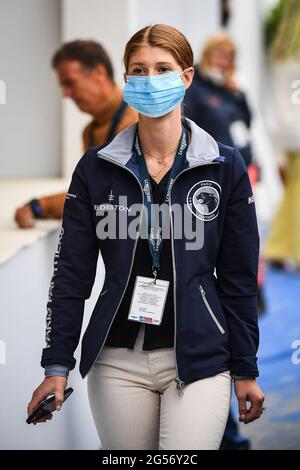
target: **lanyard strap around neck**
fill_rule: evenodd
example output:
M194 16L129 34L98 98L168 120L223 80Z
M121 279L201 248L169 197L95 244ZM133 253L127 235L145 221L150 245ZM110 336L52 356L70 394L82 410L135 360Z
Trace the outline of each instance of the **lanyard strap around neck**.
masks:
M138 159L140 178L145 195L144 202L147 211L148 233L148 239L150 252L152 259L152 269L155 279L160 268L160 258L163 244L162 231L162 215L160 210L157 218L157 212L152 210L153 206L151 205L154 203L150 178L143 152L140 145L138 133L137 131L135 139L135 150L138 155ZM169 203L169 195L175 178L180 171L183 165L188 145L188 131L183 127L179 144L174 161L173 163L163 199L163 203Z

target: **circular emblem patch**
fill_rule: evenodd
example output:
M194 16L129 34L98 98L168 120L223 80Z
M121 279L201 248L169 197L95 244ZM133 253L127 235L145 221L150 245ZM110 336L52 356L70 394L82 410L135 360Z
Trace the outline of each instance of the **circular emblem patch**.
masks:
M213 181L209 180L204 180L195 184L189 191L187 195L187 204L190 211L198 218L205 221L210 221L214 219L218 216L221 191L220 185Z

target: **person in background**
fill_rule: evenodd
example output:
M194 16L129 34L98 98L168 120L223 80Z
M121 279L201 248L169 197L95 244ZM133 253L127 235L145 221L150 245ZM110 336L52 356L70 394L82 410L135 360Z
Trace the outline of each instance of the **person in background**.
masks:
M213 136L216 140L230 146L237 146L247 166L252 187L254 187L258 175L257 166L252 164L253 158L250 138L251 114L245 93L241 90L236 79L236 46L229 36L224 33L218 33L207 40L202 51L199 64L195 66L195 76L192 84L186 93L184 104L184 114ZM230 413L220 449L233 449L242 450L250 448L250 441L242 437L239 432L238 425L231 411ZM262 294L263 274L263 267L260 259L259 266L259 275L258 306L261 313L264 309L264 299Z
M111 140L116 134L137 121L137 113L123 101L122 90L114 81L114 73L111 61L107 53L99 43L91 40L75 40L64 44L55 53L52 59L52 65L56 72L64 96L71 98L80 110L91 115L92 120L83 131L83 147L85 152L91 146L101 145ZM35 219L44 218L62 218L66 192L32 199L16 210L14 219L20 228L32 228L35 224Z
M230 146L237 146L244 159L247 166L252 162L252 152L250 140L251 112L245 94L240 88L235 76L236 70L235 62L236 54L236 47L232 40L224 33L218 33L207 40L203 48L199 64L195 66L195 74L193 82L186 94L184 105L184 115L191 119L213 136L216 140Z

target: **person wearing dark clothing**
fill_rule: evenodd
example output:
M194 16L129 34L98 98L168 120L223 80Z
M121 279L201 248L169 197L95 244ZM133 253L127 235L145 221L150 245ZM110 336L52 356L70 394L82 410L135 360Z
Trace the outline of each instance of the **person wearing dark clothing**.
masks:
M241 89L236 79L235 72L236 47L232 40L224 33L218 33L207 40L202 51L200 61L195 67L194 79L191 86L187 91L184 102L184 115L191 119L199 126L203 128L218 141L226 145L238 147L248 167L253 159L250 138L251 113L245 93Z
M195 75L191 87L187 90L184 111L185 116L197 123L199 127L202 127L218 141L230 146L237 146L244 159L248 167L252 161L252 151L249 137L251 120L251 112L249 108L245 94L241 91L233 92L229 90L223 85L216 83L195 65Z
M236 48L233 42L226 34L220 33L210 38L203 48L199 64L195 65L195 73L193 81L186 93L184 103L184 114L205 130L218 141L230 146L237 146L248 168L253 159L250 137L251 113L245 93L239 87L235 79L235 66ZM220 449L250 449L250 441L242 437L231 410ZM258 298L263 299L261 287L259 285Z
M101 251L106 271L104 283L81 343L80 375L87 378L90 407L103 449L219 449L229 412L233 379L239 407L240 420L247 424L262 416L264 397L256 380L258 375L257 354L259 335L257 320L257 271L259 244L255 206L246 165L238 149L221 144L191 120L181 116L181 103L194 75L192 49L184 35L168 25L153 25L138 31L127 43L124 54L125 74L124 101L139 112L139 121L121 132L109 143L89 149L76 166L67 196L47 307L45 344L41 359L46 378L34 392L27 409L29 415L46 395L55 392L55 405L60 408L69 373L77 363L74 354L80 339L85 301L90 295L94 283L98 257ZM129 321L139 324L131 331ZM167 302L168 288L174 291ZM124 312L128 314L123 330ZM39 422L52 418L45 416ZM116 346L109 347L107 341Z

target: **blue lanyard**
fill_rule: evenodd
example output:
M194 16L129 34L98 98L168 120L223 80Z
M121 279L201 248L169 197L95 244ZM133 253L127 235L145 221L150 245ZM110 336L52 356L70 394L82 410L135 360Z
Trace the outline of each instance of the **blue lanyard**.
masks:
M159 213L159 218L155 217L156 220L153 220L153 210L151 210L153 202L153 197L151 183L145 159L139 141L138 131L135 138L135 149L138 155L138 160L140 176L140 180L145 194L144 203L148 217L148 239L150 252L152 259L152 270L156 281L157 274L160 269L160 258L163 244L162 231L162 215L160 210ZM173 164L171 170L163 200L164 203L169 203L169 196L174 180L179 173L185 161L185 157L188 145L188 131L183 127L181 136L175 159Z

